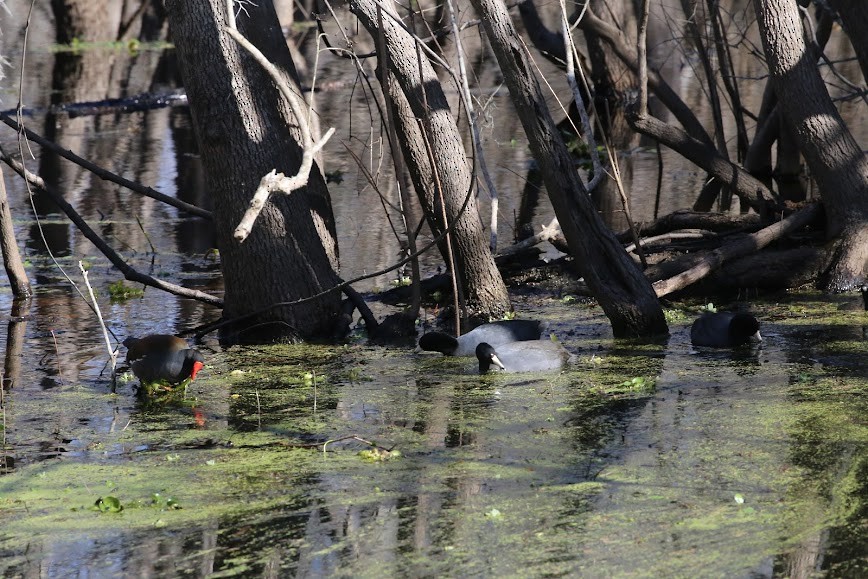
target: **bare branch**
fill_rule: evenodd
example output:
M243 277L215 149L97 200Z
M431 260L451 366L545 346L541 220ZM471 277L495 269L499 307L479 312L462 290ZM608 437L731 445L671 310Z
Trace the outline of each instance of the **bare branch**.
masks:
M604 177L605 173L603 169L585 104L576 78L575 68L575 62L579 62L581 68L581 63L577 56L577 51L572 36L567 16L565 0L560 0L562 33L565 44L567 80L572 92L581 123L582 135L587 145L593 168L593 177L586 187L589 192L594 190Z
M820 205L816 203L807 206L786 218L743 239L723 246L709 253L695 266L671 278L655 282L653 286L657 296L661 297L688 286L702 279L721 267L724 262L756 252L767 246L773 241L780 238L789 233L806 225L816 217L820 210Z
M547 225L543 225L541 231L538 233L502 250L497 256L499 258L514 255L545 241L550 241L563 236L556 217Z
M116 373L118 349L112 347L108 331L96 298L88 278L88 274L84 266L82 261L79 261L79 267L81 272L100 325L108 352L112 371L111 375L112 387L112 391L114 391L116 380Z
M248 209L233 234L239 243L244 241L252 230L253 225L273 191L288 194L303 187L307 184L315 156L335 132L334 128L329 129L318 143L312 143L309 126L309 118L306 114L299 97L290 87L277 68L251 43L235 28L227 27L223 29L246 50L250 53L272 78L289 105L297 121L300 132L300 144L304 152L298 173L290 179L274 170L262 178Z
M319 142L305 150L299 171L294 177L288 177L273 170L262 178L246 212L233 233L235 239L242 242L248 237L252 230L253 225L264 207L271 194L277 192L288 194L303 187L307 184L314 157L322 148L334 133L336 129L330 128Z
M23 132L28 139L93 173L100 178L120 185L132 191L172 206L188 214L209 219L213 218L211 212L169 196L136 182L128 180L89 161L32 131L21 125L6 114L0 114L0 121L19 132Z
M157 288L179 296L193 299L217 306L222 307L223 303L221 299L203 292L176 285L139 272L124 261L85 221L77 211L65 200L63 196L45 183L42 178L27 170L22 163L12 158L0 146L0 159L9 166L32 186L44 192L67 216L78 228L86 238L92 242L123 274L127 280Z

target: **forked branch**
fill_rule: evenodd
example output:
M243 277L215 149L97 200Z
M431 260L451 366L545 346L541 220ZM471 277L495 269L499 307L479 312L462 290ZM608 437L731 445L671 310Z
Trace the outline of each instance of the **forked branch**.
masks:
M303 154L302 161L297 174L291 178L273 170L262 178L246 212L233 234L236 240L243 242L249 235L255 222L272 193L277 192L288 194L303 187L308 183L309 175L315 157L336 130L331 127L319 142L313 143L304 109L299 98L290 88L278 69L251 43L236 28L226 27L226 32L254 57L257 62L266 70L289 105L298 123Z

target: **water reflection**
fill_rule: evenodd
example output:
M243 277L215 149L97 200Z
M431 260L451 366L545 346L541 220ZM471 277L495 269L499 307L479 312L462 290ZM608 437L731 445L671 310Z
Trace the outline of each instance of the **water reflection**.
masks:
M601 314L591 307L530 301L557 322L555 331L585 363L564 377L479 378L470 362L435 363L403 351L349 347L325 362L306 352L304 361L205 346L210 364L186 401L158 405L136 396L133 383L122 383L113 397L103 372L106 356L96 321L48 257L24 187L16 180L9 190L37 292L29 307L0 292L0 310L10 312L5 339L2 428L0 569L4 575L208 575L222 573L284 575L630 575L803 575L818 569L841 575L858 575L865 556L865 384L864 319L792 326L798 298L788 297L792 310L776 312L773 304L758 304L770 325L762 351L691 352L685 327L651 351L611 340ZM26 162L62 193L138 269L217 294L222 290L210 224L108 184L38 148ZM32 118L32 126L92 161L204 208L210 207L188 111L179 107L145 112L76 117L55 112ZM345 141L365 152L346 119L368 119L364 99L340 83L316 95L323 125L340 127L323 156L325 168L348 176L331 187L345 279L392 263L400 251L375 196L342 147ZM109 49L56 54L39 47L31 54L25 92L33 108L179 87L171 53ZM78 259L88 260L106 320L118 336L187 330L219 315L210 307L147 289L141 299L111 303L106 287L120 276L44 199L35 199L49 248L67 270L76 272ZM482 128L501 199L501 240L548 222L553 215L534 174L504 92L491 98L497 120ZM627 159L626 186L637 221L654 216L657 154L638 150ZM691 205L704 175L666 151L660 212ZM290 442L319 442L351 433L403 452L403 459L371 465L358 458L359 441L336 442L331 453L291 447ZM707 118L705 98L692 76L670 64L667 74L681 84L692 108ZM119 494L129 507L119 518L88 511L98 495ZM147 4L141 39L164 36L158 4ZM656 390L611 394L612 386L639 376L656 379ZM185 508L177 512L151 506L152 493L178 493ZM341 62L323 57L323 78L342 81L347 74ZM19 55L20 34L0 35L5 55ZM327 373L316 389L297 377L313 367ZM745 106L756 108L762 83L745 85ZM43 13L32 25L50 39L51 17ZM752 77L755 66L746 58L735 63L740 76ZM610 223L623 220L617 200L608 204ZM389 285L385 277L360 285L364 291ZM283 365L288 373L262 376L262 369ZM28 491L52 483L50 499ZM381 190L397 195L386 175ZM432 272L439 265L433 257L422 266ZM117 23L121 6L113 4L110 16ZM3 87L4 102L18 98Z

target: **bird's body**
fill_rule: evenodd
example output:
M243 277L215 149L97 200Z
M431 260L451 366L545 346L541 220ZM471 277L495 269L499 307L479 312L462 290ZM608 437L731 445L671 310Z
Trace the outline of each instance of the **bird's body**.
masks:
M759 331L759 323L753 315L742 313L719 312L704 314L694 321L691 328L691 342L694 346L715 347L732 347L742 345L752 341L762 341Z
M559 343L551 340L538 340L502 344L495 349L491 344L485 343L479 344L475 351L479 364L479 373L487 373L493 365L505 372L537 372L558 370L568 363L573 362L574 356Z
M431 351L437 351L449 356L457 356L461 357L474 356L477 346L483 342L496 346L513 342L539 340L544 329L543 323L535 320L504 320L481 325L469 332L457 338L441 332L430 332L423 335L419 341L419 347L424 350Z
M127 347L128 351L127 356L127 361L132 362L150 353L159 352L168 352L184 350L189 348L188 343L183 339L173 335L165 334L153 334L139 338L129 337L123 341L123 345Z
M143 384L163 383L178 384L186 380L194 380L197 374L204 366L204 358L201 353L194 349L190 348L185 340L174 336L162 334L156 334L138 338L127 338L123 343L128 349L127 360L130 364L133 372Z

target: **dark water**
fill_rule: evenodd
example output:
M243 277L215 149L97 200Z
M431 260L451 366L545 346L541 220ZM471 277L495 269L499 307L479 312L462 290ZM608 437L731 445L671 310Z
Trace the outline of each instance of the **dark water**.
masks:
M826 298L799 293L746 302L761 317L766 343L758 352L695 352L688 345L689 315L674 319L668 343L652 347L613 341L600 309L547 296L515 296L520 316L550 319L554 332L580 361L562 375L479 378L470 363L357 344L330 348L282 347L221 350L208 336L201 346L210 364L183 399L154 403L138 398L130 381L110 393L104 344L96 320L47 253L24 185L4 171L17 232L37 294L28 308L15 312L8 290L0 292L0 308L7 316L5 378L15 384L3 392L0 563L4 576L405 575L762 576L865 575L865 318L855 297ZM24 104L37 111L26 124L101 166L203 207L210 205L186 108L79 117L45 115L51 103L90 101L178 89L170 51L89 48L80 77L62 76L64 56L48 49L54 34L48 6L36 6L24 80ZM138 269L189 287L220 294L219 264L209 252L214 240L206 222L116 187L35 147L26 164L56 186L102 235ZM400 253L380 203L342 145L375 147L364 97L352 89L349 65L321 56L316 99L323 127L339 127L324 154L326 171L344 177L330 186L340 239L342 277L349 278L390 265ZM215 309L146 288L143 297L112 304L107 285L122 277L73 227L36 198L42 232L59 264L80 287L79 260L87 263L106 322L118 337L190 329L220 316ZM499 232L502 245L510 242L530 157L503 89L494 95L484 128L488 159L501 194ZM637 149L624 156L626 185L636 219L653 219L658 160L653 150ZM25 2L7 2L13 15L0 14L2 54L12 63L0 88L3 109L16 104ZM690 206L704 176L666 151L660 212ZM701 117L708 116L688 60L669 49L664 68ZM365 440L402 453L390 460L369 461L357 453L371 448ZM121 513L99 513L90 507L104 496L116 496L125 507ZM376 162L383 191L395 198L389 162ZM743 83L745 102L756 108L763 83ZM388 287L393 274L359 283L362 292ZM759 68L746 54L736 64L746 80ZM552 219L545 199L535 213L536 226ZM14 131L5 129L0 144L17 149ZM865 111L850 102L841 106L853 119ZM429 274L440 265L433 256L423 264ZM323 453L322 441L358 435L329 445ZM490 67L479 74L496 87ZM863 142L865 125L852 123Z

